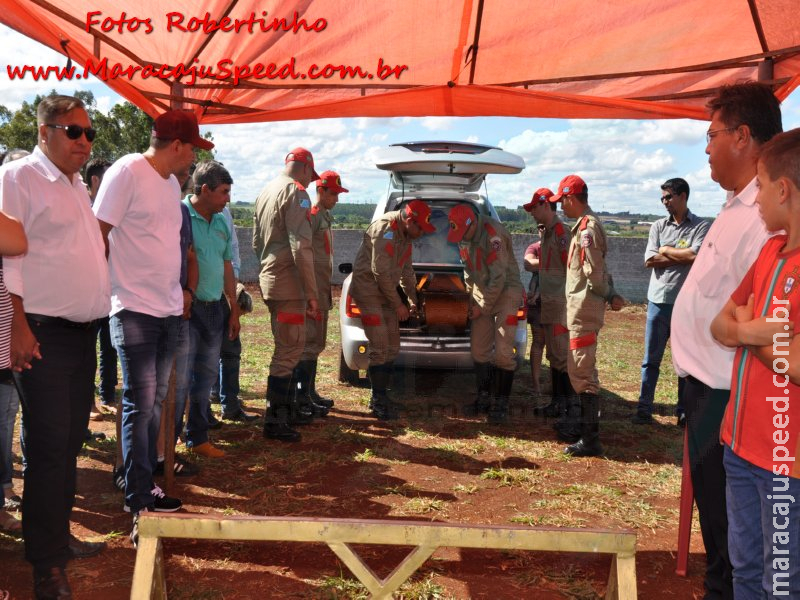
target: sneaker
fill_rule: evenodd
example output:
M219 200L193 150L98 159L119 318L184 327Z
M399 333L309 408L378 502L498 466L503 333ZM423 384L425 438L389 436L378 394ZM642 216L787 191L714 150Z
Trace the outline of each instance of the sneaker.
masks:
M112 478L113 484L116 489L120 491L125 491L125 472L124 465L120 465L119 467L115 467L112 471Z
M682 413L676 417L676 425L680 428L685 428L686 424L686 413Z
M129 536L129 540L130 539L134 548L138 547L139 534L138 527L138 523L140 514L150 512L148 508L143 508L138 512L133 515L133 519L132 530Z
M208 430L217 430L222 428L222 422L216 418L213 414L208 414Z
M638 411L631 419L631 423L637 425L646 425L653 424L653 419L652 415L642 411Z
M214 446L210 442L206 442L196 446L192 446L191 449L193 452L202 456L210 458L220 458L225 456L225 452L222 450Z
M174 512L180 509L182 505L182 503L179 499L170 497L163 492L160 487L156 486L151 490L151 494L154 498L154 502L152 508L141 509L144 511L151 510L155 512ZM126 499L124 506L124 512L132 512Z

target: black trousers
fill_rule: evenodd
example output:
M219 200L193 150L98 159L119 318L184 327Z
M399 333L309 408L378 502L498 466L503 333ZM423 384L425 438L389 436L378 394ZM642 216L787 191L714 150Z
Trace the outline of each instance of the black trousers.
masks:
M32 368L19 374L27 464L24 473L24 487L22 507L25 555L36 571L65 566L70 556L68 547L70 519L76 488L76 459L85 439L93 396L96 361L95 341L97 328L79 329L55 323L40 323L29 320L29 324L40 345L42 359L32 361Z
M685 377L680 389L686 414L691 477L707 559L706 577L704 582L707 600L733 600L732 569L728 552L728 526L726 502L726 478L723 463L723 448L719 439L721 423L730 394L730 390L713 389L693 377Z

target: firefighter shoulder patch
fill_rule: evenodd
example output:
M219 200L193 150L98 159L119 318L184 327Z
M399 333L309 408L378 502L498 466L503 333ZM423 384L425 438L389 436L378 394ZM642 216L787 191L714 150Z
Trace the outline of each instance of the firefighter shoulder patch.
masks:
M585 230L581 237L581 247L586 248L590 247L594 245L594 239L592 234L589 230Z
M490 246L493 251L497 253L500 253L502 248L502 241L500 237L492 237L490 240Z

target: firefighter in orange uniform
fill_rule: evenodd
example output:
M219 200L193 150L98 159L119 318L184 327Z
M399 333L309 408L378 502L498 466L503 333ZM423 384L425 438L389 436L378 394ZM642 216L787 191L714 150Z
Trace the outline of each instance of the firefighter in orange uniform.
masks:
M517 313L524 296L518 264L514 256L510 235L499 221L483 216L477 216L467 203L459 203L451 209L448 216L450 228L447 241L459 244L461 259L465 269L465 284L470 297L469 317L471 321L471 351L476 373L477 396L471 412L488 414L489 423L501 423L507 420L509 397L517 364L514 352L514 343L518 320Z
M533 195L531 201L523 205L524 209L531 214L540 226L545 226L541 242L539 276L541 303L541 324L543 328L548 361L551 369L552 397L549 406L535 409L535 413L550 417L560 417L555 427L560 439L573 443L579 439L579 432L567 431L567 409L578 402L567 371L567 358L569 347L569 331L566 326L566 304L565 283L570 233L557 214L553 191L547 188L540 188ZM579 405L576 411L580 417Z
M256 200L254 216L253 246L260 263L259 281L263 298L269 310L275 347L269 369L267 396L268 405L264 425L264 437L284 441L298 441L301 435L289 426L313 420L313 411L306 405L297 405L304 396L299 393L293 375L302 354L305 342L305 317L314 318L318 313L318 293L315 279L311 229L308 214L312 204L305 187L320 177L315 171L312 153L303 148L296 148L286 156L284 171L263 189Z
M307 402L313 404L316 415L324 416L333 405L333 400L321 397L316 390L315 383L319 356L326 346L329 312L332 306L331 285L333 262L332 216L330 212L338 201L339 194L349 192L342 186L340 177L335 171L324 171L316 182L317 202L309 211L309 220L311 225L314 260L314 269L318 294L319 313L316 318L306 318L306 331L305 346L295 376L303 382L302 388L306 391Z
M604 452L599 439L599 425L600 413L599 392L600 386L596 363L597 336L604 323L605 306L609 301L613 310L619 310L624 304L625 300L614 291L611 277L606 268L607 237L600 220L591 210L588 203L588 187L578 175L569 175L562 180L553 201L561 201L566 217L578 219L572 230L572 237L568 253L568 264L566 280L567 322L570 339L570 351L568 357L568 372L572 386L580 399L580 440L565 448L564 453L574 456L598 456Z
M399 323L406 320L417 311L416 277L412 265L412 242L425 233L432 233L436 229L430 222L430 207L421 200L412 200L396 211L388 212L372 223L365 233L354 262L350 293L361 311L361 319L369 345L369 363L368 372L372 389L370 408L375 417L382 420L389 420L398 418L396 405L389 399L387 392L393 370L393 362L399 351ZM398 282L408 301L408 306L397 290Z

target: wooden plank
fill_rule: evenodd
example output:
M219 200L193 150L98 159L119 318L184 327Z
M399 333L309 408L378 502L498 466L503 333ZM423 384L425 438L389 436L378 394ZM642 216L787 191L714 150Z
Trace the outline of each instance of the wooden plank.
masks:
M348 544L337 542L332 542L327 544L337 556L359 580L373 596L377 596L381 592L382 586L380 580L374 572Z
M294 517L201 517L194 515L148 515L139 520L140 539L131 597L136 599L153 597L166 599L166 588L161 561L161 537L226 540L325 542L376 599L388 598L440 547L609 553L613 555L606 600L635 600L637 596L635 565L636 534L630 531L613 531L590 529L505 527L379 520L337 519L313 519ZM416 547L398 565L386 579L380 579L352 548L351 544L400 545Z
M621 554L616 556L616 569L618 586L619 590L618 595L619 600L637 600L637 587L635 565L635 555L627 555Z
M618 594L617 567L617 555L615 554L612 559L606 593L605 596L605 600L617 600Z
M291 517L198 517L194 515L173 514L169 515L149 516L140 523L140 529L146 536L201 539L317 542L332 542L419 546L443 546L467 548L485 548L554 551L559 552L582 552L635 554L636 534L629 531L618 531L517 527L495 527L381 520L329 519L314 519Z
M140 532L130 596L132 600L141 600L147 598L153 598L166 599L166 585L163 575L163 569L161 563L161 540L156 537L143 537Z
M402 584L413 575L422 564L424 564L437 548L437 546L418 546L403 560L383 582L383 590L385 597L391 599L392 594L395 590L399 589Z

